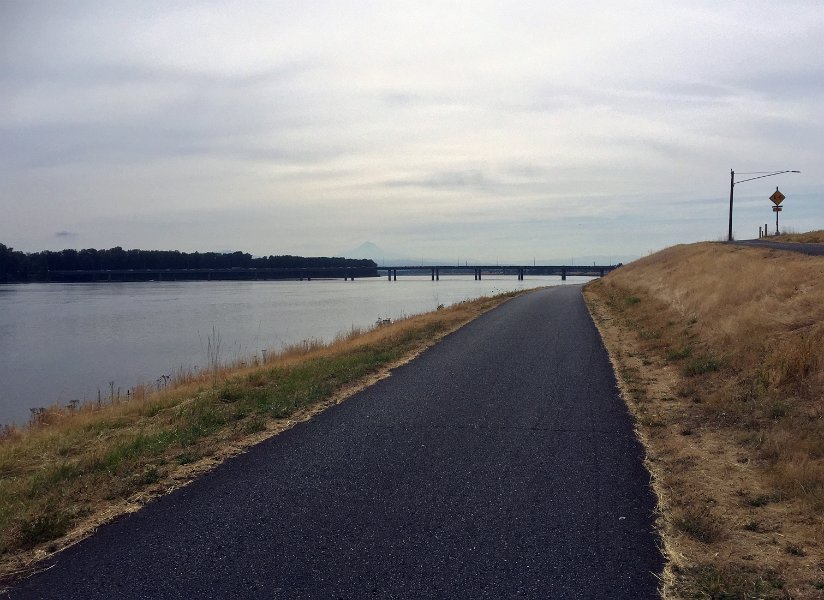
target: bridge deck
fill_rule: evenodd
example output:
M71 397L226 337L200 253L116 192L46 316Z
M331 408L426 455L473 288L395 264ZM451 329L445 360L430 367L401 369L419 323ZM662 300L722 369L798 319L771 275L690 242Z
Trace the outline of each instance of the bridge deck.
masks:
M477 265L473 266L463 265L435 265L407 266L379 266L377 270L385 272L389 280L396 280L398 272L413 272L417 271L430 272L432 280L439 280L441 273L462 274L473 273L476 280L482 279L482 274L516 274L519 280L523 280L527 274L538 275L560 275L563 281L569 276L591 276L600 277L620 266L620 265L496 265Z
M49 270L47 278L51 281L142 281L154 279L161 280L247 280L290 279L300 280L323 279L349 279L373 277L386 275L389 280L396 280L398 273L430 272L432 280L439 280L440 274L473 274L476 279L481 279L483 274L507 274L516 275L520 281L528 274L537 275L560 275L564 280L568 276L602 276L621 265L417 265L391 266L385 265L374 268L352 267L237 268L223 269L126 269L94 270Z

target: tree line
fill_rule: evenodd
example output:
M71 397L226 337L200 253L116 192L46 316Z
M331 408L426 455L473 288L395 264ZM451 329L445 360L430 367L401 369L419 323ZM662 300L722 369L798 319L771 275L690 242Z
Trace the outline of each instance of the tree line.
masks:
M329 268L355 268L373 271L377 266L374 261L367 259L352 259L337 257L304 257L288 255L257 257L238 251L229 253L164 251L115 248L50 251L27 253L15 250L0 243L0 282L16 282L45 281L49 279L49 273L54 271L113 270L218 269L249 268L265 268L269 269L288 268L320 269Z

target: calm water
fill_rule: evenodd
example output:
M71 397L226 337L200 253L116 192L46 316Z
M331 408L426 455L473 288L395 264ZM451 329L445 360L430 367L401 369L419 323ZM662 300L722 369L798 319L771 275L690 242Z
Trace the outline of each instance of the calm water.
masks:
M89 401L108 397L112 388L124 392L138 383L153 383L162 376L175 373L179 368L194 369L209 365L209 344L219 340L221 361L246 358L308 339L328 340L355 327L368 327L380 318L397 318L435 309L439 305L511 290L561 284L559 277L532 277L520 282L513 276L486 276L481 282L461 275L432 282L429 277L401 276L391 283L382 278L355 281L267 282L167 282L0 285L0 423L26 422L32 408L74 400ZM576 283L589 278L570 278L567 283Z

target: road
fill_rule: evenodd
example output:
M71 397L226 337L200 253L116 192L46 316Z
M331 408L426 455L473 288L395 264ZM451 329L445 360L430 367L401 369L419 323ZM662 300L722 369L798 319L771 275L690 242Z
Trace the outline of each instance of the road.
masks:
M523 295L480 317L375 385L317 417L259 445L188 486L100 529L95 535L54 557L51 567L9 591L9 598L253 598L286 599L341 598L610 598L654 599L663 562L653 524L654 499L630 418L618 394L610 363L583 301L580 286L562 286Z
M756 240L747 240L727 242L736 245L741 245L766 248L780 250L796 252L811 255L824 256L824 244L816 243L795 243L779 242L762 239Z

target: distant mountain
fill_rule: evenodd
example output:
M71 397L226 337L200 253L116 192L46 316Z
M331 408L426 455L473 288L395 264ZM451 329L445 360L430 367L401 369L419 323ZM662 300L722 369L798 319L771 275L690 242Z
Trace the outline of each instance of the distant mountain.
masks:
M397 253L385 249L369 241L363 243L354 249L344 253L347 258L360 259L372 259L379 265L386 263L405 264L409 264L409 259Z

